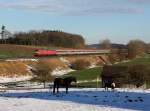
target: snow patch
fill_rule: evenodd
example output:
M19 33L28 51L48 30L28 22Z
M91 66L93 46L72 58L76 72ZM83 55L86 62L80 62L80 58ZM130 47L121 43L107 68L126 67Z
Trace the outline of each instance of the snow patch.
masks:
M10 59L4 60L9 62L16 61L32 61L37 62L39 60L37 59L25 59L21 58L23 59Z
M33 77L31 76L15 76L13 77L0 77L0 83L5 83L12 82L16 82L29 80Z
M71 69L62 69L61 67L57 67L56 69L52 71L52 75L59 76L66 74L68 74L70 72L75 71Z
M81 83L92 82L100 82L102 80L98 79L94 79L92 80L87 80L77 81L77 83Z
M97 67L95 63L94 63L90 65L89 68L93 68Z
M70 63L70 61L69 61L63 57L60 57L60 60L68 66L72 65Z

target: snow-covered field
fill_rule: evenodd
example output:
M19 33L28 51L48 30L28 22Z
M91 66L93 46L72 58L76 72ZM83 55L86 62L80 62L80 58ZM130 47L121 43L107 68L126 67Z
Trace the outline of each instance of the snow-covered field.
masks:
M12 90L13 91L0 92L0 111L125 111L136 110L149 111L150 109L150 90L146 90L128 89L118 89L114 92L108 91L109 92L103 91L104 89L94 89L89 88L75 89L71 88L73 89L69 89L69 94L65 94L65 89L60 89L60 93L54 95L51 90L46 89L30 90L22 90L18 91Z

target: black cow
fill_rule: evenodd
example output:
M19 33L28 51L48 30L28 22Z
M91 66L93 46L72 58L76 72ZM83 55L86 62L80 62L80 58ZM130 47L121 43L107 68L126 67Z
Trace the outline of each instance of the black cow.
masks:
M55 78L54 83L53 89L53 93L55 93L55 88L57 88L57 94L59 91L59 87L62 86L66 88L66 93L68 93L68 89L71 83L73 82L77 82L76 77L70 76L69 77L63 78Z
M104 83L104 87L107 92L109 87L110 88L114 91L115 87L115 83L113 82L107 82L109 83Z

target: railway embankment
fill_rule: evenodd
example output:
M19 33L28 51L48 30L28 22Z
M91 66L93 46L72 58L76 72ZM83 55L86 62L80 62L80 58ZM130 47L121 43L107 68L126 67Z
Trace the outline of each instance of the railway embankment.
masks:
M105 60L100 59L99 56L92 56L86 55L84 56L71 56L61 57L45 58L28 59L24 58L20 59L5 59L0 61L0 77L8 77L21 76L25 76L32 75L31 71L30 70L31 68L35 68L34 67L38 61L47 62L50 66L52 69L52 74L57 76L61 75L66 74L69 72L73 71L75 70L71 68L71 64L76 61L80 59L80 60L83 59L90 62L90 64L89 68L96 67L94 66L99 66L105 64L103 60L108 61L108 58L106 56L102 56L102 58Z

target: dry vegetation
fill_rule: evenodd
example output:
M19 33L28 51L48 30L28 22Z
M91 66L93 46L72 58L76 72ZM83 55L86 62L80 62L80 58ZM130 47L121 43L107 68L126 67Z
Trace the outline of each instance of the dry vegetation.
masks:
M82 56L70 57L65 57L66 60L70 61L70 63L72 63L78 60L83 59L86 61L89 61L91 65L92 64L102 65L103 63L103 61L97 56L88 56L84 55L86 56ZM102 56L102 58L103 58L107 61L108 60L106 56Z
M143 55L146 51L148 45L146 45L146 43L144 41L140 40L131 40L128 44L128 54L129 52L128 58L130 58L131 59L136 57L139 56Z
M37 62L37 63L34 68L34 71L33 69L31 70L34 76L33 77L31 81L43 82L44 84L44 89L46 86L46 82L54 81L53 80L54 78L51 74L52 70L53 70L51 66L48 62L41 61Z
M71 64L71 67L76 70L80 70L88 68L90 66L90 62L86 60L82 59L79 59L77 60Z
M27 69L27 65L35 64L33 62L29 61L29 62L15 61L1 61L0 64L0 76L10 76L8 77L16 76L29 75L30 74L28 70Z
M30 74L30 72L27 67L27 65L29 65L33 67L36 66L37 62L28 60L29 61L21 61L18 60L14 61L0 61L0 76L15 76L26 75ZM61 67L63 69L67 68L67 67L60 59L56 58L50 58L52 59L47 59L43 60L45 59L39 61L39 62L43 62L48 64L51 69L56 69L54 68Z
M65 68L63 69L67 68L66 64L58 58L49 58L51 59L40 60L43 62L47 62L52 69L54 69L58 67Z

